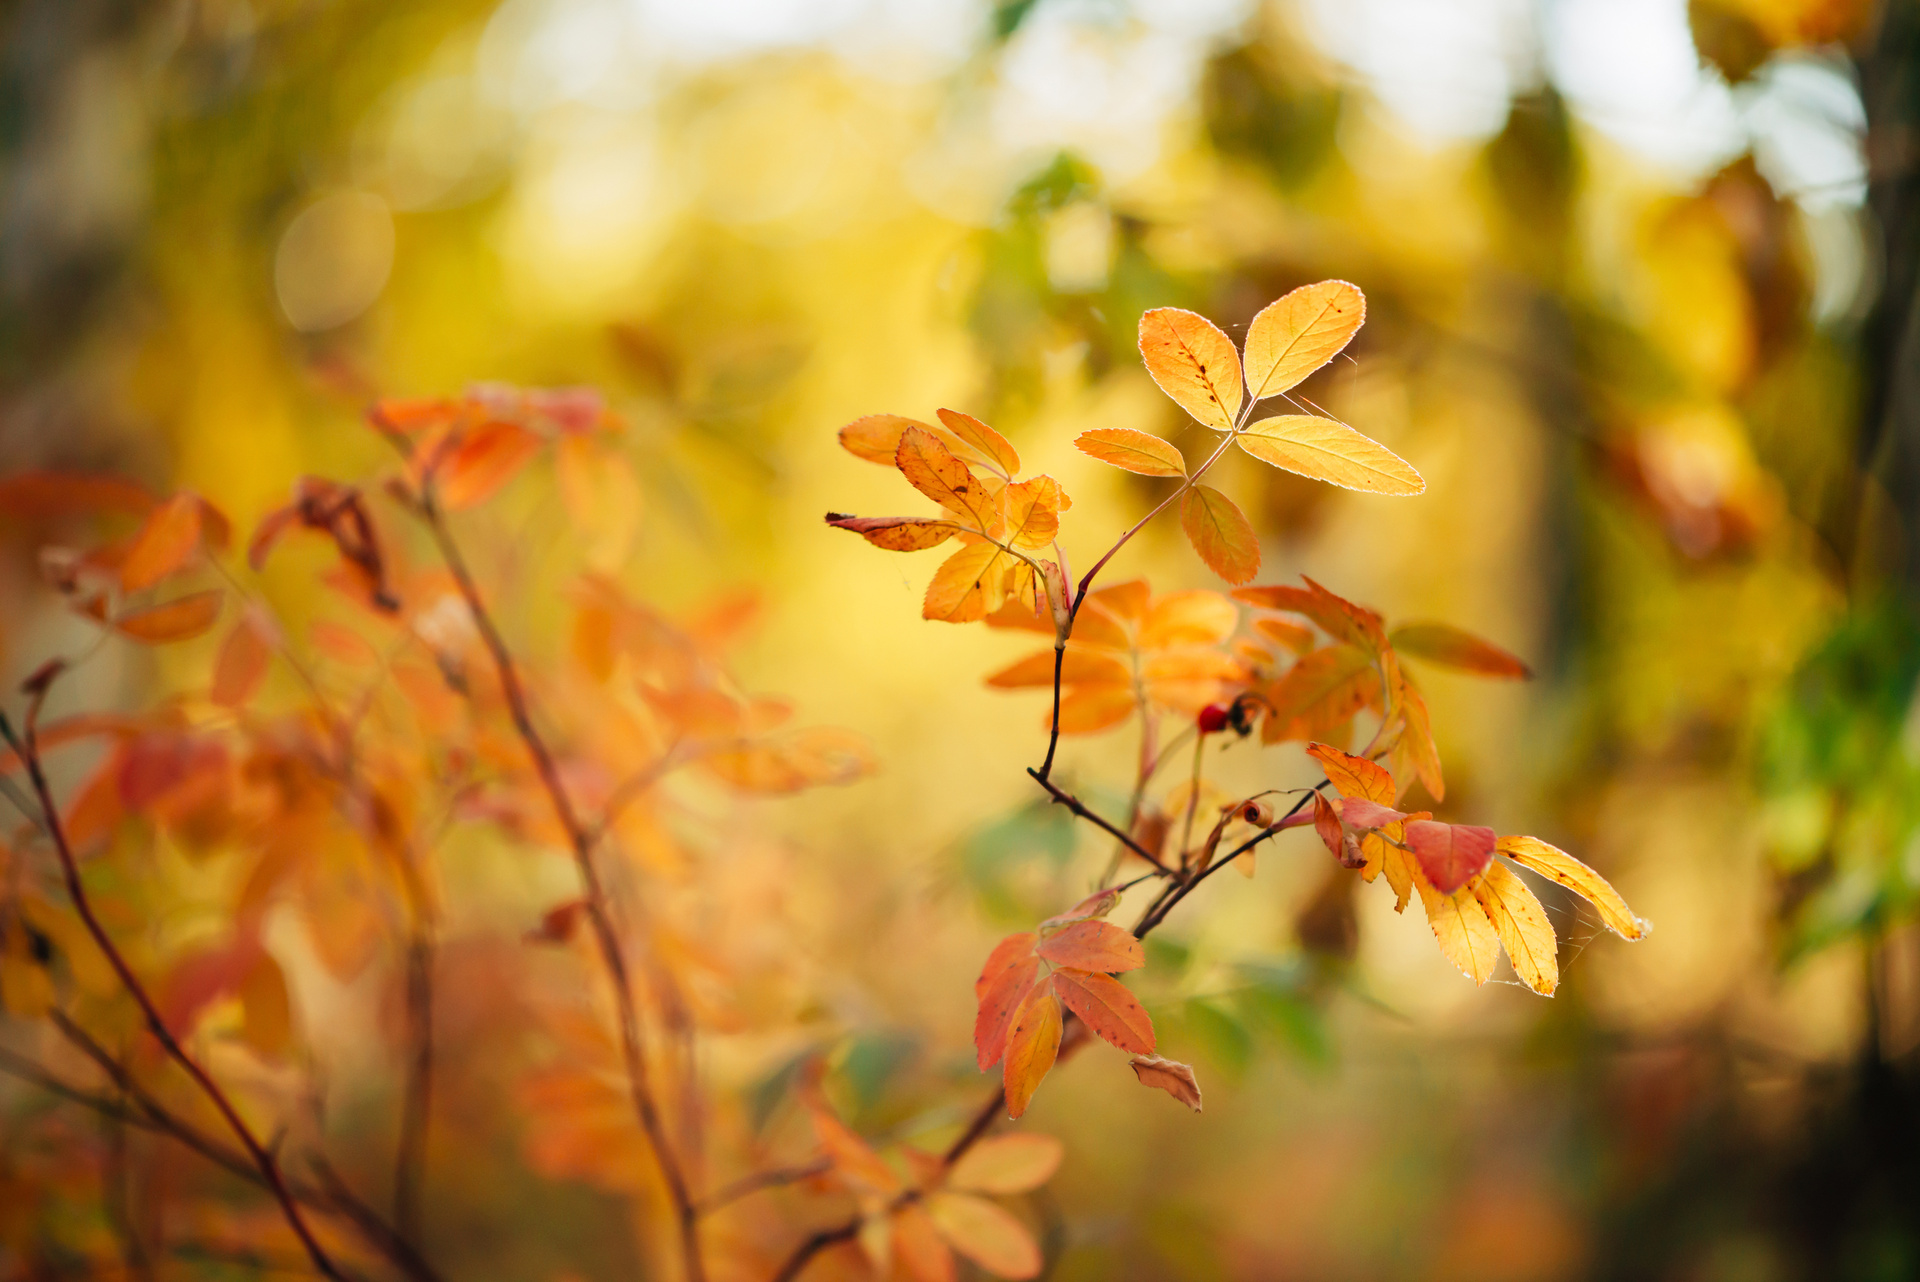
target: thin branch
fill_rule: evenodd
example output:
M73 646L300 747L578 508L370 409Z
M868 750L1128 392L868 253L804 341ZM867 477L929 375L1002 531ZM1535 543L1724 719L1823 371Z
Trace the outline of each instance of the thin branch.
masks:
M594 834L581 817L562 780L554 754L533 721L528 697L515 661L484 602L476 583L428 488L415 509L427 527L493 663L513 724L527 751L569 842L582 886L586 914L614 993L623 1061L633 1104L663 1178L677 1218L684 1269L689 1282L704 1282L704 1264L699 1243L698 1214L688 1180L670 1142L650 1081L631 976L612 918L611 902L594 859Z
M831 1169L832 1163L824 1158L803 1165L756 1172L740 1178L701 1199L697 1205L700 1214L709 1215L739 1199L765 1189L780 1187L815 1177Z
M1090 810L1076 798L1042 776L1038 770L1030 768L1028 772L1051 796L1056 804L1061 804L1074 814L1091 822L1117 839L1133 852L1153 865L1165 874L1173 872L1160 857L1149 851L1129 834L1125 833L1109 821Z
M168 1029L152 999L95 914L79 874L78 867L33 742L31 721L25 743L16 739L10 722L0 713L0 731L24 762L59 861L68 894L88 931L124 987L140 1008L149 1030L170 1057L193 1079L240 1141L318 1272L332 1280L345 1277L314 1235L303 1212L290 1193L274 1156L261 1144L224 1091Z

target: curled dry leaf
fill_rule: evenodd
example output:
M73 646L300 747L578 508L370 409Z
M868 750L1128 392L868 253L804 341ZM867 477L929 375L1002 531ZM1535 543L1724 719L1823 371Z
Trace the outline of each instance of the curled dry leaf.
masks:
M1252 423L1234 438L1241 449L1253 457L1284 470L1351 490L1393 496L1411 496L1424 492L1425 481L1415 469L1386 448L1343 423L1321 416L1296 414L1271 417Z
M1052 1177L1062 1161L1064 1148L1056 1137L1034 1133L1018 1133L987 1138L975 1144L952 1165L945 1181L950 1187L966 1191L1016 1195L1038 1187Z
M1180 308L1156 308L1143 313L1139 325L1138 346L1149 374L1168 396L1205 426L1224 433L1232 430L1244 400L1239 357L1230 338L1207 318Z
M212 626L220 613L222 594L217 588L188 595L159 604L123 613L112 619L113 628L133 640L154 644L185 640L199 635Z
M1412 622L1397 626L1389 637L1395 650L1436 664L1487 677L1524 680L1533 677L1532 669L1515 655L1471 633L1444 623L1432 622Z
M826 514L826 524L860 534L870 543L887 550L914 551L940 545L964 528L953 522L934 519L906 517L882 517L866 518L831 512Z
M1339 353L1365 322L1365 297L1357 287L1345 281L1327 280L1297 288L1261 310L1249 325L1245 347L1247 385L1253 400L1276 396L1292 388Z
M1186 475L1185 461L1179 450L1162 438L1131 429L1109 428L1086 431L1075 439L1076 447L1095 459L1137 474L1156 477L1182 477Z
M1248 581L1258 572L1261 556L1257 535L1249 520L1227 496L1209 486L1196 485L1181 496L1180 515L1182 526L1196 552L1207 565L1229 583L1240 584Z
M1202 1111L1201 1091L1193 1070L1189 1065L1157 1056L1138 1056L1129 1063L1141 1084L1164 1091L1196 1112Z

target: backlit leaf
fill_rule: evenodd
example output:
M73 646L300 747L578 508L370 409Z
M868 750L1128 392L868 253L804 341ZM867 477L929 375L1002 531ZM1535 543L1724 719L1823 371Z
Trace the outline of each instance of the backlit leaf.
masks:
M1301 614L1311 619L1331 637L1355 646L1371 654L1379 654L1387 645L1383 618L1379 613L1341 597L1303 575L1306 586L1276 585L1236 589L1232 594L1235 599L1257 607Z
M1343 797L1361 798L1389 807L1396 800L1397 792L1391 774L1375 762L1364 757L1357 757L1326 744L1309 743L1307 753L1320 762L1329 781Z
M903 517L864 518L828 512L825 522L831 526L861 534L869 543L887 550L914 551L936 546L950 538L964 528L956 523L934 519Z
M1561 884L1592 903L1607 927L1627 940L1639 940L1650 930L1650 923L1634 915L1618 892L1596 871L1563 851L1530 836L1504 836L1497 841L1497 851L1515 862Z
M1122 893L1117 889L1109 887L1098 891L1080 901L1064 912L1044 920L1041 926L1055 926L1077 921L1104 918L1118 905Z
M1376 442L1335 419L1297 414L1271 417L1254 422L1235 437L1240 448L1253 457L1284 470L1352 490L1394 496L1413 496L1425 491L1425 480L1409 464Z
M1059 1049L1063 1023L1059 1001L1050 984L1038 983L1032 986L1016 1011L1006 1040L1003 1075L1004 1090L1009 1117L1018 1118L1024 1114L1035 1090L1053 1066Z
M1244 398L1239 357L1230 338L1204 316L1178 308L1156 308L1141 315L1138 344L1147 370L1164 392L1202 424L1216 431L1231 432Z
M1463 888L1448 894L1438 891L1414 864L1414 879L1431 927L1447 960L1475 981L1476 985L1484 984L1493 972L1500 946L1498 934L1484 909L1470 891Z
M1006 541L1018 547L1033 549L1043 547L1054 540L1059 531L1062 494L1057 482L1051 476L1041 475L1007 487L1004 496Z
M1397 626L1391 634L1391 643L1397 651L1441 665L1484 676L1509 679L1530 679L1533 675L1529 667L1515 655L1481 638L1451 625L1435 622L1414 622Z
M1365 320L1365 298L1358 288L1344 281L1327 280L1297 288L1261 310L1249 325L1245 347L1247 384L1253 400L1281 395L1328 362L1346 346Z
M956 436L979 451L986 460L1010 479L1020 471L1020 458L1012 445L999 432L973 416L953 410L942 408L936 412L942 423Z
M1245 583L1258 572L1261 556L1257 535L1248 519L1228 497L1209 486L1199 485L1188 490L1182 497L1180 513L1182 526L1195 550L1206 564L1229 583Z
M1144 951L1140 941L1128 932L1105 921L1084 920L1069 924L1055 933L1043 937L1034 949L1038 956L1056 965L1110 973L1124 972L1144 965Z
M1052 1136L1030 1133L1021 1133L986 1138L975 1144L952 1165L946 1182L953 1188L967 1191L1006 1194L1023 1193L1044 1184L1060 1166L1064 1150L1060 1141Z
M1093 684L1130 685L1133 673L1124 661L1111 654L1086 650L1070 643L1061 659L1061 681L1067 685ZM1055 651L1048 649L1024 658L988 677L985 684L995 688L1051 687L1054 675Z
M1001 606L1006 599L1005 576L1018 562L1013 556L993 544L983 542L958 550L937 570L927 589L923 603L923 618L956 623L975 621Z
M1130 718L1138 706L1132 687L1101 686L1082 687L1064 695L1061 701L1059 722L1062 734L1092 734L1116 727Z
M1450 894L1464 886L1491 862L1497 837L1492 828L1468 825L1455 825L1420 819L1406 825L1406 842L1411 847L1428 881L1442 894Z
M1322 794L1316 791L1311 796L1314 828L1329 852L1337 859L1345 860L1344 840L1345 836L1340 820L1333 807Z
M1160 437L1126 428L1105 428L1087 431L1076 437L1075 444L1081 451L1098 460L1137 474L1158 477L1179 477L1187 475L1185 461L1178 449Z
M475 506L495 494L539 452L543 438L518 424L492 420L467 433L434 470L434 495L445 510L456 511Z
M1529 988L1542 995L1552 995L1557 984L1557 937L1543 906L1521 878L1504 864L1494 860L1472 884L1472 891L1494 925L1517 975Z
M902 434L896 457L896 465L909 482L923 494L987 534L997 533L999 522L998 506L982 482L936 436L910 425Z
M196 496L182 492L151 512L133 540L120 564L121 588L127 592L136 592L152 586L182 568L199 548L202 528L202 503Z
M1269 710L1262 727L1262 742L1273 743L1291 739L1312 741L1323 737L1332 729L1342 725L1367 703L1379 686L1377 675L1364 652L1350 645L1325 646L1303 657L1265 691Z
M1044 1260L1032 1236L1016 1217L991 1201L961 1193L936 1193L927 1199L927 1213L948 1244L988 1272L1003 1278L1022 1279L1037 1275Z
M1231 600L1219 593L1206 590L1184 590L1167 593L1155 598L1141 626L1138 643L1145 650L1181 645L1213 646L1230 637L1238 623L1239 611Z
M124 613L112 619L112 626L127 637L146 643L165 643L189 639L202 633L212 626L220 613L222 594L217 588L177 598L160 604Z
M1129 989L1109 975L1063 967L1052 975L1052 986L1063 1001L1095 1034L1123 1050L1142 1055L1154 1051L1155 1037L1151 1019Z
M1202 1111L1201 1092L1192 1068L1188 1065L1158 1056L1133 1058L1130 1064L1141 1084L1164 1091L1196 1112Z
M1391 753L1394 764L1404 775L1409 772L1417 776L1435 801L1444 800L1445 787L1441 763L1425 699L1396 663L1392 665L1395 713L1402 722L1403 730Z
M1009 937L996 947L976 983L977 1013L974 1033L978 1066L983 1072L999 1061L1004 1053L1015 1012L1024 1001L1038 971L1039 960L1032 955L1033 935L1027 933Z
M956 1273L951 1253L928 1214L921 1206L910 1203L892 1212L892 1254L911 1282L953 1282Z
M211 701L226 708L238 708L247 703L258 689L270 666L272 652L264 623L249 612L244 614L223 642L216 658L210 693Z
M933 435L964 461L976 461L978 453L944 428L903 416L888 414L877 414L861 417L840 430L838 439L844 448L864 460L890 467L897 467L897 453L902 435L909 426Z

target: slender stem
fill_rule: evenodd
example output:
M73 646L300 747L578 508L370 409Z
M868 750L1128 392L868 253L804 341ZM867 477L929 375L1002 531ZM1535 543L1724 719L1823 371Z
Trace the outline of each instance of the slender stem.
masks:
M614 925L610 900L594 858L594 838L562 781L556 759L532 719L530 704L514 659L483 601L476 582L429 491L417 507L491 658L516 731L529 754L571 848L582 887L586 913L614 994L623 1062L634 1107L674 1207L685 1273L690 1282L704 1282L705 1272L699 1241L698 1212L687 1178L671 1144L650 1081L631 974Z
M1117 839L1128 849L1153 865L1164 874L1172 871L1159 856L1149 851L1136 840L1113 824L1090 810L1075 797L1041 776L1037 770L1030 768L1028 772L1052 797L1055 803L1066 806L1070 812L1091 822Z
M80 877L78 867L31 736L23 743L16 739L10 722L0 713L0 730L24 762L60 864L67 892L93 941L100 949L122 985L138 1005L150 1033L210 1101L239 1140L317 1270L325 1277L344 1281L345 1277L314 1235L305 1215L290 1193L275 1156L264 1147L240 1115L228 1095L168 1029L152 999L96 915Z
M832 1168L831 1161L823 1158L803 1165L756 1172L743 1177L709 1194L698 1203L699 1214L707 1215L753 1193L802 1181L823 1174Z

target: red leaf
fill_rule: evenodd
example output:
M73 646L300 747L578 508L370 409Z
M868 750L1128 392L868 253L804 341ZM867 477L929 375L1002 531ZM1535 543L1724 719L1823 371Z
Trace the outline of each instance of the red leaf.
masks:
M1154 1050L1155 1036L1151 1020L1144 1008L1125 986L1109 975L1071 969L1060 969L1052 977L1054 990L1066 1004L1096 1034L1117 1047L1135 1054L1149 1054Z
M1452 825L1428 820L1408 822L1406 829L1406 838L1428 879L1437 890L1444 894L1451 894L1481 872L1492 859L1497 839L1494 829L1481 826Z
M1040 962L1031 952L1033 937L1029 932L1008 937L996 947L976 983L977 1009L975 1035L978 1066L983 1071L1000 1061L1004 1053L1009 1029L1015 1012L1031 987Z
M492 421L465 434L455 448L434 468L434 493L443 509L456 510L472 507L492 496L518 473L541 448L542 438L516 423Z
M1098 972L1121 972L1138 968L1144 964L1144 951L1140 941L1124 930L1104 921L1086 920L1070 924L1054 934L1043 939L1034 950L1040 957L1056 965Z

